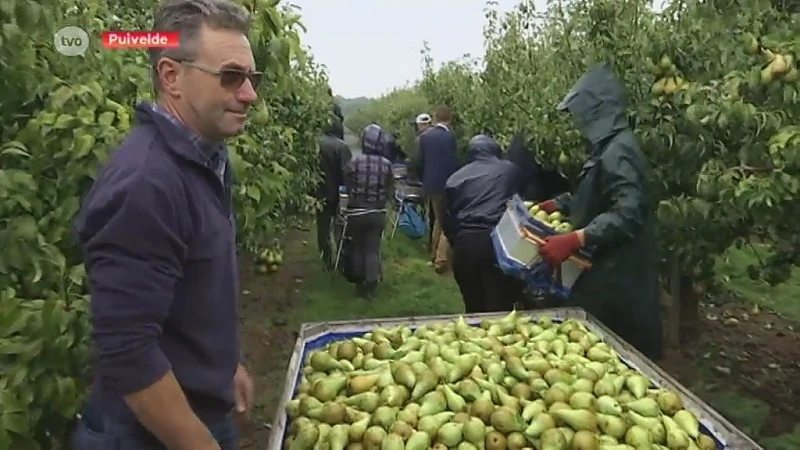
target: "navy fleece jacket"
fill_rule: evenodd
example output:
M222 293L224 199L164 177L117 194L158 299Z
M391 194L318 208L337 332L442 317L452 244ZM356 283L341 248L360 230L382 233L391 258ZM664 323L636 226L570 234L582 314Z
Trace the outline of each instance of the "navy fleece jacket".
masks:
M86 197L76 220L76 226L83 251L91 288L92 340L95 356L95 377L90 398L90 409L128 421L136 420L121 397L147 387L172 370L196 413L205 422L220 420L233 406L233 377L240 359L240 344L238 334L238 270L231 200L231 169L225 164L224 172L216 174L217 162L227 154L223 146L204 144L178 123L145 103L136 107L137 124L128 137L113 154Z

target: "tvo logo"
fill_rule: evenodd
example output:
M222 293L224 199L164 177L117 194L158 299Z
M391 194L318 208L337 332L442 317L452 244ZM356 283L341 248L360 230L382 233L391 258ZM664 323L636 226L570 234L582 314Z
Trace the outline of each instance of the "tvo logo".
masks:
M66 56L80 56L84 54L88 48L89 42L89 36L83 29L73 26L67 26L57 31L54 36L54 46L57 52Z

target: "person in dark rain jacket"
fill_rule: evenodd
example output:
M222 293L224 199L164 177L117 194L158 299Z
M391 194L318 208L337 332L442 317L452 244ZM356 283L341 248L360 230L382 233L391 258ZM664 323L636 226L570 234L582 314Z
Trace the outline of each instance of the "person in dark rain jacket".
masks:
M469 143L469 162L448 178L445 187L445 213L442 219L444 233L453 248L453 273L460 290L467 313L498 311L510 311L516 302L522 299L524 285L517 279L503 273L498 266L491 236L492 231L504 213L508 199L515 193L518 187L517 169L513 163L502 159L502 150L497 142L485 135L476 135Z
M579 186L573 195L567 194L539 204L547 212L558 210L569 216L576 232L551 237L540 248L541 256L553 266L558 265L583 246L595 246L593 266L582 274L572 288L568 303L583 308L652 360L659 360L662 355L662 328L659 316L657 262L653 207L646 181L648 168L646 159L639 149L636 138L627 125L623 88L607 65L598 65L582 76L558 106L559 111L569 111L593 150L579 176Z
M344 169L351 160L351 152L348 146L339 136L343 135L343 126L338 116L331 114L328 128L320 140L320 168L324 177L317 188L317 198L322 204L322 209L317 212L316 218L318 247L324 263L328 268L332 267L333 261L329 235L331 222L339 209L339 187L344 185Z

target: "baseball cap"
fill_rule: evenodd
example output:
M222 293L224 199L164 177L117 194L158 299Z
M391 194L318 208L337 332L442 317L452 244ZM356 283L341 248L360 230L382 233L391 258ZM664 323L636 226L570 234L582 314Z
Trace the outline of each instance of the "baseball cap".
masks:
M421 124L430 123L431 121L431 117L429 114L423 113L417 116L415 120L415 123Z

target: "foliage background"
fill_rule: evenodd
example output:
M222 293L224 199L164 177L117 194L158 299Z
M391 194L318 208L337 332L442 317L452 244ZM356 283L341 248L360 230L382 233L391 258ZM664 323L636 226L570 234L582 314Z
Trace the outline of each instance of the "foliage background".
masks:
M0 99L0 307L0 447L22 450L52 447L52 442L67 442L67 435L84 397L89 379L88 316L85 275L72 230L72 219L107 154L130 130L132 109L137 101L152 98L147 57L145 51L106 51L99 46L99 32L110 29L148 29L157 1L145 0L133 4L116 0L60 1L6 0L0 8ZM260 101L255 105L246 132L229 143L236 172L236 205L241 246L256 251L268 246L290 216L310 212L316 205L309 195L317 181L317 140L329 107L326 75L300 45L298 31L301 26L296 10L275 1L247 0L243 3L255 16L251 40L257 64L270 78L259 90ZM57 30L68 25L77 25L96 37L83 57L66 57L55 52L52 39Z
M651 184L658 209L660 238L666 273L674 260L689 296L710 287L716 257L733 245L766 247L765 257L747 269L752 278L782 283L800 261L800 239L793 229L798 210L800 147L800 85L797 80L797 57L800 52L797 8L791 11L785 2L762 0L716 1L673 1L661 13L651 9L648 1L575 0L550 2L545 10L537 10L533 1L526 0L506 16L487 8L483 59L449 62L438 68L426 53L421 81L412 87L396 91L364 107L349 121L354 127L373 120L391 127L409 113L407 105L447 104L456 111L455 130L463 147L471 135L488 132L506 146L514 132L524 128L529 132L529 147L545 167L559 169L573 181L588 155L569 116L555 113L555 106L574 83L593 63L609 62L628 88L629 120L651 165ZM678 89L664 93L665 74L655 75L663 56L669 59ZM765 78L763 72L777 53L789 62L784 75ZM567 163L557 164L562 153Z

